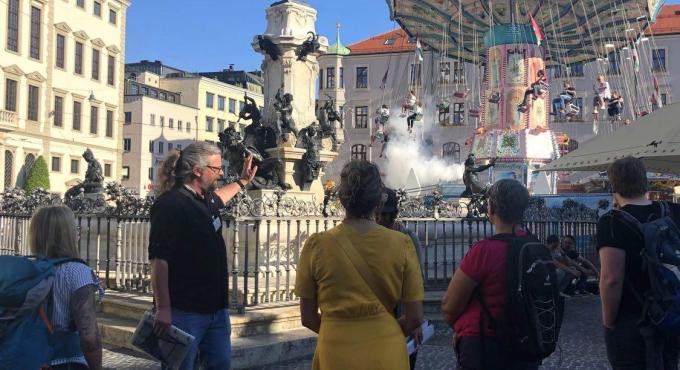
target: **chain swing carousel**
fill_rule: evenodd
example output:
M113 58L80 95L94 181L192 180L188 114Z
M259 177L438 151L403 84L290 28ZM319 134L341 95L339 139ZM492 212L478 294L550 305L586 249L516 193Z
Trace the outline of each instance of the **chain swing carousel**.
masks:
M556 175L534 171L560 156L555 134L550 130L549 121L553 99L549 93L549 80L540 78L540 74L548 75L547 68L556 67L568 71L574 63L597 61L598 75L607 76L612 54L616 60L620 60L623 52L633 71L639 71L638 53L648 39L645 34L646 29L653 23L662 5L659 0L527 0L511 1L475 0L387 0L391 16L410 36L452 58L475 64L484 72L482 86L476 89L481 92L481 106L478 113L476 107L468 108L468 115L480 114L480 125L475 131L471 149L477 160L486 163L498 158L489 173L489 181L495 181L504 178L514 178L522 182L535 194L555 193ZM620 89L628 99L636 116L645 111L646 101L654 101L655 89L650 88L651 98L639 92L655 85L651 79L645 84L644 75L633 72L628 76L624 70ZM473 37L479 32L484 38Z

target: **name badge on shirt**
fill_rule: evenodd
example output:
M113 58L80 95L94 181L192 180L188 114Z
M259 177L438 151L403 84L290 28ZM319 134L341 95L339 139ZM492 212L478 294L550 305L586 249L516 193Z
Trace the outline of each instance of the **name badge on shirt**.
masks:
M215 231L218 231L220 228L222 223L220 218L215 218L213 215L213 226Z

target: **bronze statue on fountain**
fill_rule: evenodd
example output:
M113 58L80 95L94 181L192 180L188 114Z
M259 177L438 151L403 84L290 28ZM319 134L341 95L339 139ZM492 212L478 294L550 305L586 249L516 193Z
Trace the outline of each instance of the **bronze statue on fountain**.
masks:
M277 135L284 141L288 141L288 134L293 133L297 137L299 133L292 115L293 111L292 100L293 102L293 95L289 93L283 93L283 88L280 88L276 93L273 105L277 113L277 117L275 126Z
M470 199L467 207L468 211L467 217L482 217L486 216L488 210L486 198L486 194L491 184L483 183L478 177L478 173L482 172L495 165L497 157L492 159L489 164L475 167L475 155L470 153L464 164L465 164L465 168L463 176L463 182L466 188L460 197Z
M318 178L323 167L320 159L320 155L322 135L321 131L317 123L313 123L300 131L300 136L295 147L307 149L300 161L300 167L302 175L301 188L306 191L310 189L312 183Z
M219 133L220 146L223 158L228 162L229 166L226 177L237 177L241 172L247 154L253 154L253 163L259 167L255 179L248 185L248 189L280 189L287 190L292 187L285 182L285 178L282 172L282 162L277 158L268 157L267 149L275 148L277 144L277 135L274 129L262 125L260 112L254 100L246 95L245 99L246 103L239 114L239 120L253 120L244 130L244 139L234 128L230 127Z
M336 134L336 123L341 124L343 119L342 114L337 111L335 107L335 102L328 94L328 99L320 109L317 109L317 117L319 121L319 128L322 139L326 138L330 138L332 142L332 150L337 151L338 142Z
M101 165L95 158L92 151L88 148L82 155L82 156L88 164L84 180L83 181L67 190L65 194L65 198L67 201L81 194L99 194L103 193L103 188L104 178Z

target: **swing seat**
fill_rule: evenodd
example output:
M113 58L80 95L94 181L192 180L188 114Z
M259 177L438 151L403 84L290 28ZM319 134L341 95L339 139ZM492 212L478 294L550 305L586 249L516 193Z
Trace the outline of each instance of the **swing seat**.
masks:
M521 113L525 113L529 110L529 106L527 105L520 105L519 107L518 105L517 111Z
M382 129L378 129L374 134L375 140L380 141L382 142L384 139L384 133Z
M577 106L572 104L568 104L565 111L565 115L568 117L572 117L578 115L580 112L580 108Z
M459 98L465 98L466 94L463 92L456 92L452 95L454 95L454 97Z
M449 103L440 103L436 106L437 108L439 113L449 113Z
M423 119L423 114L421 113L417 113L414 118L414 122L421 122Z
M470 109L468 112L469 117L475 118L479 118L480 117L480 113L479 110L474 109Z

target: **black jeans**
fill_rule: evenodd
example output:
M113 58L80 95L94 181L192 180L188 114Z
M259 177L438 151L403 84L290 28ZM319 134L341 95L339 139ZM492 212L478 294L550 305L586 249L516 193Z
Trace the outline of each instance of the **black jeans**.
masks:
M495 338L491 337L485 337L483 347L481 337L461 337L456 344L456 352L458 364L457 370L537 370L540 365L540 361L530 362L519 362L511 360L508 355L499 345Z
M612 329L605 328L605 340L608 360L614 370L678 370L678 337L669 337L650 332L649 335L642 335L638 323L640 315L633 315L620 318Z

